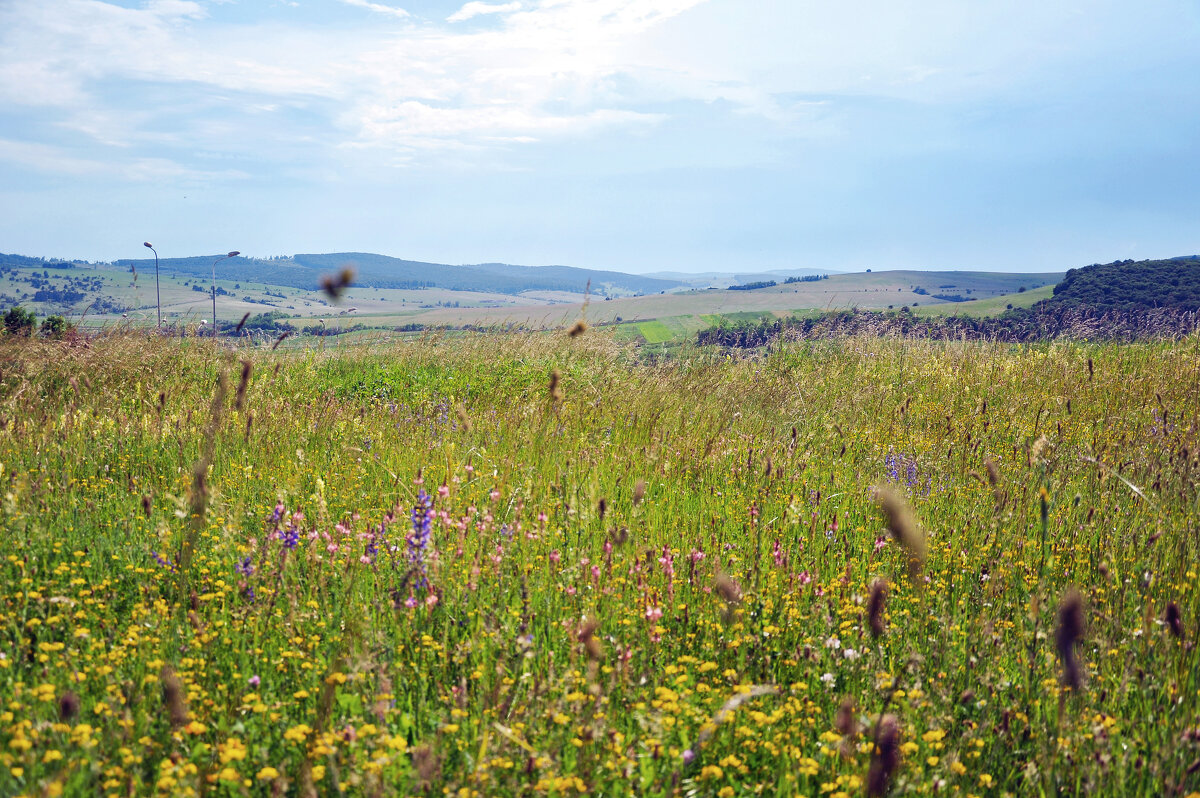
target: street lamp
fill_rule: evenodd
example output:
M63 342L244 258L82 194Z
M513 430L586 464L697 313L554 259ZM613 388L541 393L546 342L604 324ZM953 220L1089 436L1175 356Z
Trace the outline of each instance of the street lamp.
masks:
M235 257L241 253L238 251L231 251L226 254L214 260L212 267L212 283L211 287L212 293L213 319L212 317L212 335L215 340L217 333L217 324L215 284L215 265L222 260Z
M157 252L150 242L144 242L144 246L151 249L154 252L156 265L156 295L158 311L158 328L160 331L162 326L161 303L161 296L159 286L159 262Z

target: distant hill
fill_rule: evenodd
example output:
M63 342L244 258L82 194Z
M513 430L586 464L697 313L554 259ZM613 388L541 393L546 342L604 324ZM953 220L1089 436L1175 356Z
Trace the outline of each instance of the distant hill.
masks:
M1047 303L1047 308L1089 308L1097 310L1138 311L1157 309L1188 311L1200 310L1200 256L1193 255L1161 260L1134 261L1126 260L1069 270L1062 281L1054 289L1053 299Z
M311 288L317 285L321 276L349 267L355 271L354 285L392 289L437 288L507 294L517 294L528 291L561 291L582 294L590 283L592 292L600 295L657 293L682 287L682 281L648 277L617 272L560 266L533 267L494 263L471 265L453 265L411 261L370 253L349 252L322 254L297 254L289 258L253 259L239 257L218 261L216 268L218 279L237 279L298 288ZM160 259L160 268L200 278L211 276L213 263L220 255ZM153 259L117 260L119 266L133 266L143 272L154 265Z
M1200 331L1200 256L1183 256L1164 260L1120 261L1068 270L1049 296L1026 307L1014 307L1011 296L1007 311L996 315L972 313L973 307L962 307L963 313L944 313L944 305L915 316L907 306L899 312L845 310L809 317L721 323L698 332L697 343L749 348L763 346L780 339L805 339L863 334L894 335L945 340L990 340L1022 342L1060 338L1131 340L1155 338L1174 339ZM995 305L1006 299L984 300Z

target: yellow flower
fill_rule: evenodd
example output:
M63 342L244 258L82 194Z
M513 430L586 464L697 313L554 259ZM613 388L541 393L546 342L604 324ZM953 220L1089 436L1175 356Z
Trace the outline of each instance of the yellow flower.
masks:
M992 786L993 782L993 778L990 774L984 773L979 776L979 783L981 787L988 788Z
M961 762L957 761L952 763L951 768L953 772L959 775L962 775L966 773L967 769Z
M235 781L240 777L237 771L231 767L225 767L219 774L219 779L225 781Z
M261 781L268 781L273 780L279 777L279 771L272 767L268 766L260 770L257 775L257 779Z
M940 761L938 756L931 756L926 759L926 763L931 767L936 767Z
M193 720L185 726L185 731L190 734L195 735L203 734L207 731L207 727L198 721Z
M724 774L721 767L714 765L705 765L700 772L700 779L718 779L722 778Z
M325 767L322 765L314 765L311 770L311 777L314 782L320 782L323 778L325 774Z

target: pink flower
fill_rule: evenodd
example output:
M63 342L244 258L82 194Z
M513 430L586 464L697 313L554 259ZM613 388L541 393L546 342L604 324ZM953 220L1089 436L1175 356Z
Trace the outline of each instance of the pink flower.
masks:
M405 602L405 606L410 609L414 609L417 605L417 601L415 596L410 596Z
M649 621L654 622L661 618L663 615L661 608L654 606L649 606L645 612L645 616Z
M447 485L443 484L438 488L437 492L440 497L444 498L449 495L449 489Z
M437 593L432 593L425 599L426 606L431 607L436 606L439 600Z
M561 556L558 550L553 550L549 555L549 559L551 563L557 564L561 561Z

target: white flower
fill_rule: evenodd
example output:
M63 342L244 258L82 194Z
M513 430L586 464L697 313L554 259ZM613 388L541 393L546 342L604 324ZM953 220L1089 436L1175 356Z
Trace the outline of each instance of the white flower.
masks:
M824 641L824 645L828 648L835 650L839 649L841 646L841 642L839 638L835 636L832 636Z
M826 672L820 678L820 680L828 685L832 686L836 678L832 673Z
M862 655L854 649L850 648L843 649L843 655L845 659L853 661L859 658Z

